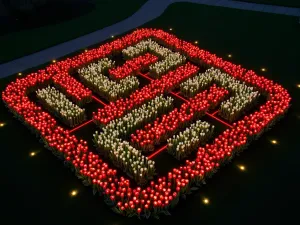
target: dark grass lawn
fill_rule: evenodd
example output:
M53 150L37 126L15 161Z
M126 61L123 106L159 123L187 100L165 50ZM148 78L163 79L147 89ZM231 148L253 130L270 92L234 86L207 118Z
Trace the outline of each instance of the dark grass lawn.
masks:
M201 47L225 58L231 53L233 57L227 60L240 64L282 84L290 93L293 99L292 106L287 114L272 130L265 134L238 157L216 174L196 193L184 200L172 211L172 217L162 217L160 221L140 221L136 219L123 218L110 211L101 198L93 196L91 188L83 186L79 180L58 160L38 142L36 138L18 121L5 109L2 102L0 106L0 121L6 122L6 126L0 129L2 159L0 167L3 172L1 186L3 196L2 201L4 208L2 219L13 224L27 223L34 224L129 224L237 224L286 224L296 220L299 197L298 191L299 157L299 138L298 128L300 124L300 89L295 86L300 82L299 74L300 28L296 18L285 16L183 3L176 3L168 8L162 16L143 26L166 29L172 28L174 33L180 38L190 41L198 41ZM0 90L4 89L6 84L17 77L10 77L0 80ZM76 198L70 198L69 193L71 189L78 189L79 193ZM246 165L246 172L241 172L237 168L238 163ZM211 205L205 205L201 202L203 197L209 197ZM29 157L30 151L40 151L34 158ZM271 139L276 139L279 144L275 146L269 143ZM268 68L266 72L259 72L262 67Z
M254 3L264 4L275 5L282 6L293 7L300 8L300 1L298 0L236 0L238 1Z
M81 16L61 22L58 21L48 25L35 28L22 29L22 30L0 35L0 47L1 51L0 58L0 63L2 63L27 55L76 38L114 24L125 19L130 16L140 8L147 0L132 0L128 1L118 0L92 0L95 2L95 6L86 13ZM72 9L64 13L68 14L72 14Z

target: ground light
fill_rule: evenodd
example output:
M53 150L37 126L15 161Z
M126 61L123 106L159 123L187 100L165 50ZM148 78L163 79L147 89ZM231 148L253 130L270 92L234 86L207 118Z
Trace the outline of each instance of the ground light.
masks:
M261 71L264 72L266 71L266 68L261 68Z
M174 29L170 28L168 29L171 31Z
M52 60L53 63L57 63L56 62L55 58L54 60Z
M114 38L114 35L111 35L111 38Z
M5 123L0 123L0 127L4 127L5 125Z
M71 197L75 197L78 193L78 191L76 190L72 190L70 193Z
M86 50L85 48L85 52L88 52L87 48Z
M232 55L230 54L227 55L229 56L227 57L232 58Z
M21 76L23 74L20 72L19 71L18 76Z
M297 84L297 87L300 88L300 84Z
M193 42L196 44L198 44L198 41Z
M203 198L203 203L207 205L210 203L209 199L207 198Z
M278 144L278 141L274 139L270 141L272 142L271 143L275 145Z
M238 165L238 167L241 171L245 171L246 169L247 168L243 165Z
M38 153L36 152L31 152L30 155L32 157L36 155Z

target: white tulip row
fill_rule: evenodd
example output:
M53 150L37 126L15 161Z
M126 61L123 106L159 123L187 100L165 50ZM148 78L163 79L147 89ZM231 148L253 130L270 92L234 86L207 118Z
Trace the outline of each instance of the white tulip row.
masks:
M131 59L135 57L137 57L146 53L149 52L163 59L164 58L169 55L173 53L170 49L160 46L158 43L150 39L142 41L141 41L137 44L133 46L129 46L128 48L122 50L123 57L126 59Z
M168 139L168 145L167 150L169 154L173 155L176 159L180 160L187 157L191 154L192 151L196 150L199 145L202 144L206 143L206 142L212 135L214 130L214 126L209 124L209 123L198 120L196 123L194 123L184 131L179 133L178 135L174 135L173 137Z
M253 105L260 95L259 92L254 89L254 87L247 86L244 82L242 82L227 74L223 73L218 69L210 68L206 72L195 77L191 78L184 82L180 86L181 92L185 95L189 97L196 95L199 92L205 89L213 83L213 82L220 86L225 88L230 91L233 96L227 100L221 103L219 114L224 118L230 121L236 120L242 113Z
M199 75L191 78L184 82L180 85L180 90L183 95L187 97L192 97L194 96L201 91L202 91L208 88L212 85L213 81L213 77L206 73L200 73Z
M144 184L155 175L155 162L146 158L146 157L142 155L140 151L134 148L126 141L122 141L119 139L112 139L108 138L104 140L100 138L101 132L100 135L97 131L94 135L94 142L98 147L101 146L101 150L104 151L116 167L120 168L136 181L139 184Z
M104 98L110 101L115 101L121 97L125 97L129 95L138 88L139 82L137 78L133 76L127 77L123 79L118 83L109 79L109 78L103 75L106 71L114 66L114 62L106 58L104 58L97 63L93 63L86 67L78 70L80 78L85 84L99 95Z
M256 101L260 96L259 92L254 89L254 87L248 86L244 83L227 74L223 73L219 70L211 68L209 71L214 74L214 78L216 83L221 86L226 88L234 95L226 101L221 103L219 114L224 118L232 122L240 117L244 111L248 110Z
M149 67L150 69L150 75L156 78L160 77L163 74L167 73L168 71L173 69L179 65L184 63L186 59L187 58L178 53L174 53L169 49L161 46L156 42L150 39L144 41L142 41L135 45L136 46L131 46L121 51L125 59L128 59L139 56L146 53L147 52L149 52L160 57L161 61L157 62Z
M49 87L47 87L43 89L38 89L36 92L38 98L41 102L48 110L52 112L64 122L68 125L70 126L74 126L84 121L85 117L85 110L79 107L73 103L62 93L53 87L47 86Z
M158 78L163 74L167 73L170 70L174 69L179 65L183 64L185 62L186 58L179 53L173 53L168 55L167 55L165 59L161 61L157 62L149 67L150 71L150 76L157 78Z
M140 107L131 111L131 112L125 115L124 117L116 119L107 124L103 130L105 135L112 137L119 137L126 138L130 134L140 127L152 120L154 120L160 115L167 113L172 107L173 102L173 98L169 97L165 98L161 95L160 95L146 104L144 104Z
M112 121L103 128L103 132L94 134L94 142L99 149L112 160L115 166L122 168L127 173L135 179L138 184L143 184L147 182L147 180L151 179L155 173L154 162L142 155L140 151L131 146L127 141L123 141L122 138L125 138L135 130L143 126L147 123L170 110L172 106L173 99L169 97L167 99L161 96L159 96L148 103L143 105L139 108L132 111L121 118Z

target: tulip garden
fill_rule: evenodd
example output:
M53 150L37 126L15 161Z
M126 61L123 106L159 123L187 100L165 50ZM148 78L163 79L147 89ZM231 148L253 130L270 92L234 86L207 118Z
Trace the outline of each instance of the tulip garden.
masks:
M289 93L280 85L238 65L232 63L162 30L152 29L139 29L130 33L75 56L58 61L9 84L2 93L2 99L9 111L33 132L53 154L61 159L86 186L90 186L95 195L101 195L107 205L116 213L130 217L148 218L169 215L171 210L182 198L196 190L225 164L271 127L288 111L291 99ZM88 139L81 136L80 131L91 124L95 125ZM91 109L92 104L96 105L96 110ZM165 160L158 160L163 154Z

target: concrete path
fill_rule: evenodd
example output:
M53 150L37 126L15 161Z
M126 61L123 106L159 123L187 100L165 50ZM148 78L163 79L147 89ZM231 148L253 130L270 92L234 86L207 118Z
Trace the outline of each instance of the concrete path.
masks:
M21 72L29 68L34 67L52 60L66 55L76 51L101 42L111 37L111 35L115 35L120 34L144 24L160 16L170 4L177 2L189 2L201 4L247 10L265 12L300 17L300 9L296 8L284 7L241 2L228 0L148 0L139 10L130 17L122 21L110 26L86 35L80 37L32 54L6 63L0 64L0 78L7 77L7 76ZM6 54L2 52L1 54Z

